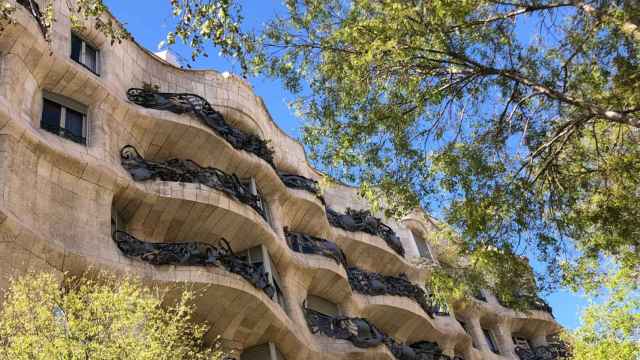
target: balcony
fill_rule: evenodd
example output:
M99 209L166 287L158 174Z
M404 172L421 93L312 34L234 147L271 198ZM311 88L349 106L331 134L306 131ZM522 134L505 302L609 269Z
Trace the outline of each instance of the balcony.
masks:
M292 250L300 253L320 255L333 259L337 264L342 265L347 268L346 258L343 253L336 244L324 239L301 233L293 232L289 231L285 226L284 230L287 243Z
M282 181L286 186L290 188L303 190L315 195L324 205L324 199L321 194L320 187L317 181L305 177L300 175L291 174L285 173L278 171L278 175Z
M305 308L305 318L310 329L313 334L319 333L332 338L348 341L358 348L370 348L384 344L397 360L452 360L449 356L443 354L437 343L426 341L417 342L410 345L402 343L387 335L366 319L341 316L335 316L327 315L311 309ZM453 360L463 360L457 357Z
M429 317L434 318L434 315L441 315L442 313L434 303L431 297L422 289L408 280L405 275L395 276L388 276L377 273L364 271L355 267L348 267L347 272L351 287L357 292L362 294L371 296L390 295L405 297L413 300L420 305L420 306Z
M370 211L364 210L354 210L347 207L346 214L341 214L327 207L326 211L327 219L331 225L352 232L361 231L373 235L378 236L384 240L390 248L394 250L400 256L404 257L404 251L400 239L390 227L385 224L378 218L371 215Z
M121 164L130 174L135 181L157 180L187 183L198 183L223 192L229 196L251 207L267 221L267 217L263 202L256 192L252 191L251 187L241 181L237 176L226 174L221 170L210 167L203 167L191 160L171 159L163 162L146 160L141 156L133 146L127 145L121 149Z
M270 298L274 297L276 290L270 282L267 274L262 267L253 264L236 255L226 240L221 239L219 246L195 242L175 243L155 243L142 241L123 231L116 230L113 235L114 240L117 246L126 256L136 258L154 265L207 266L222 267L231 272L239 275L258 289L262 290Z
M273 161L273 150L268 147L267 142L256 135L246 133L229 125L225 120L222 114L214 109L208 102L208 101L199 95L186 93L164 93L149 89L132 88L127 91L127 98L135 104L148 108L168 111L178 114L190 113L224 139L236 149L245 151L254 154L268 163L271 167L275 169L275 165Z

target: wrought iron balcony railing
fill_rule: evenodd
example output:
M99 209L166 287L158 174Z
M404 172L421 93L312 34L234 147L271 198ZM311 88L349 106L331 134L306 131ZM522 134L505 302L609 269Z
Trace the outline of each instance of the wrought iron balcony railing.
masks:
M515 351L520 360L554 360L567 359L571 358L571 352L569 348L566 343L562 342L558 342L542 346L532 348L534 349L516 346Z
M410 282L403 273L398 276L388 276L373 272L368 272L352 266L347 269L347 271L350 285L356 292L371 296L389 295L405 297L415 300L425 312L429 316L433 318L434 314L439 315L449 315L445 313L435 303L432 296L416 285Z
M452 360L449 356L443 354L440 348L436 343L425 341L418 342L410 345L402 343L387 335L366 319L362 318L353 318L341 316L331 316L305 307L305 317L308 325L312 333L321 333L326 336L351 342L355 346L361 348L369 348L384 344L398 360ZM454 360L463 360L457 356Z
M210 167L203 167L191 160L173 159L161 162L146 160L141 156L133 146L128 145L121 148L121 164L131 175L135 181L142 181L158 179L164 181L171 181L189 183L198 183L223 192L235 199L251 207L266 219L266 215L259 196L251 193L250 189L241 182L235 174L231 175L225 173L221 170Z
M164 93L149 89L132 88L127 91L127 98L131 101L143 107L169 111L178 114L191 113L235 148L241 150L252 153L266 161L269 165L275 169L273 158L273 150L268 147L267 142L256 135L247 133L233 127L226 122L222 114L214 109L208 102L208 101L199 95L186 93Z
M347 207L346 214L341 214L327 207L326 212L329 223L333 226L338 227L351 232L362 231L382 238L386 242L388 246L401 256L404 256L404 250L399 237L395 233L390 227L383 223L379 218L375 217L367 210L354 210Z
M292 250L300 253L321 255L332 259L336 261L336 263L343 265L346 270L347 266L346 257L340 248L334 243L324 239L301 233L291 232L286 226L284 229L286 239L289 246Z
M300 175L290 174L278 172L279 177L287 187L291 188L304 190L313 194L317 196L322 202L324 205L324 199L321 194L320 187L317 181L305 177Z
M48 36L47 31L47 27L45 26L44 19L43 15L37 2L33 0L17 0L17 3L24 7L30 12L37 22L41 32L46 39Z
M241 276L255 287L261 290L272 299L275 292L274 288L270 283L267 274L262 267L250 263L235 254L226 240L221 239L219 246L196 242L174 243L155 243L142 241L123 231L115 231L113 237L118 247L126 256L137 258L154 265L210 266L222 267L231 272Z

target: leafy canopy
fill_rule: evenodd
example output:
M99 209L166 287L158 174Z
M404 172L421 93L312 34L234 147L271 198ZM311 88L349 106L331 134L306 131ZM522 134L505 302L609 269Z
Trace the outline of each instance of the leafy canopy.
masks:
M633 289L629 287L626 279L628 270L623 269L608 278L604 286L607 291L607 296L598 303L592 303L584 312L581 317L582 321L581 325L574 333L570 334L569 339L573 346L573 360L589 360L598 359L617 360L640 359L640 293L637 286Z
M205 336L209 328L206 324L193 323L193 292L184 291L173 306L163 307L163 298L157 290L143 286L139 280L128 277L119 277L103 274L94 279L69 277L61 284L53 275L46 273L32 273L13 280L5 296L0 315L0 359L14 360L25 359L200 359L219 360L224 356L216 347L205 344Z

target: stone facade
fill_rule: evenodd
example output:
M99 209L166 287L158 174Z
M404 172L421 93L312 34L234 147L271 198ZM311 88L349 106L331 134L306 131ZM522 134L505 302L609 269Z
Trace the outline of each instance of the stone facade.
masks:
M421 211L401 221L383 219L386 242L376 231L350 231L330 225L326 213L329 208L343 215L348 209L367 210L368 204L351 188L340 185L324 185L321 195L283 183L282 173L319 181L321 175L308 164L302 146L279 129L261 100L244 80L212 71L184 70L169 64L132 41L112 45L89 24L77 37L87 44L82 56L97 48L97 67L89 69L70 58L72 33L66 1L55 0L56 19L47 42L26 0L16 4L16 22L0 34L0 289L5 289L9 278L30 270L81 273L91 268L136 274L152 284L169 285L183 282L203 291L197 302L197 317L213 323L212 336L219 333L227 346L246 359L397 359L397 344L416 344L413 349L439 349L443 355L471 360L486 359L516 359L514 337L535 347L545 345L547 337L561 329L549 313L536 310L525 314L502 307L491 294L465 305L451 305L448 314L431 314L414 299L423 292L414 291L414 297L364 294L352 289L345 264L364 270L402 279L417 285L428 282L430 264L417 265L421 253L415 241L424 241L435 224ZM273 152L273 164L232 144L191 112L180 113L148 108L127 100L127 91L147 83L157 85L160 92L198 94L233 128L265 140ZM210 184L211 179L196 179L177 176L136 181L122 164L121 149L131 144L144 160L163 165L171 159L192 160L201 168L215 168L238 179L233 191ZM362 317L391 340L368 347L357 346L352 341L330 337L310 330L305 313L319 310L306 301L311 295L335 306L341 324ZM112 236L117 229L148 243L190 243L179 247L161 247L173 251L168 264L158 265L145 256L131 256L120 249ZM43 109L52 101L65 107L62 127L79 120L85 144L43 128ZM244 273L250 270L266 277L275 291L262 291ZM285 230L311 236L298 238L295 250L288 243ZM437 265L438 244L422 244L428 247L432 265ZM390 247L389 228L402 246L401 254ZM224 238L234 254L215 252ZM247 204L256 199L266 214ZM377 221L364 217L366 224L379 228ZM234 258L247 263L237 268ZM85 112L81 121L71 115Z

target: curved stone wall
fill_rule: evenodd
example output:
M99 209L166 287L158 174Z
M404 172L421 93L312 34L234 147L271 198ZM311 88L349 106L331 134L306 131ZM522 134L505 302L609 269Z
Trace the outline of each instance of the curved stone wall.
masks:
M15 23L0 35L0 236L0 290L5 288L9 277L33 269L79 273L91 267L136 274L153 284L173 285L185 282L204 290L197 302L197 318L213 323L212 335L219 334L236 352L267 342L273 342L285 359L396 359L398 355L382 345L361 349L348 341L311 333L305 318L304 303L308 295L320 296L338 305L345 318L365 318L397 344L435 343L448 357L460 356L467 360L516 358L511 333L527 336L535 346L545 345L545 337L560 328L550 315L537 310L525 315L502 307L490 295L487 302L452 305L450 316L429 316L412 297L358 294L351 286L345 264L392 278L404 275L403 280L418 285L428 282L429 268L415 264L419 254L412 230L429 231L431 224L423 213L401 221L381 218L385 232L398 237L391 243L375 231L350 231L329 224L327 208L344 214L348 209L365 210L370 206L351 188L337 184L323 188L321 197L303 188L291 188L283 182L278 172L319 180L322 175L308 164L302 146L278 128L261 100L244 80L212 71L189 71L173 67L130 40L112 46L89 24L81 36L100 50L100 77L69 59L71 30L65 1L55 0L57 18L47 44L32 14L18 4ZM113 238L113 230L124 230L141 240L161 244L186 243L218 244L223 237L238 257L246 250L259 246L268 256L268 277L280 296L272 297L245 277L219 266L156 265L121 252ZM233 127L266 140L273 151L273 166L254 154L239 150L192 115L146 108L127 100L127 89L141 87L145 83L157 85L162 92L196 94L206 100ZM172 159L195 161L202 168L215 168L242 181L242 192L252 188L255 199L210 184L211 178L196 180L175 174L192 165L183 162L166 178L137 178L122 166L121 149L127 145L135 147L141 157L163 167ZM78 144L41 129L40 122L45 91L71 99L87 107L87 145ZM327 240L343 253L344 262L319 253L294 251L287 242L285 230ZM493 330L501 355L492 354L484 338L482 328ZM463 318L470 327L467 334L456 318ZM255 200L267 209L265 214L259 212ZM160 246L164 249L181 249L185 246Z

